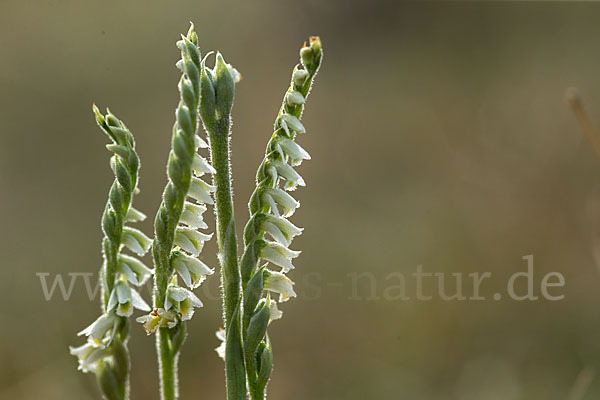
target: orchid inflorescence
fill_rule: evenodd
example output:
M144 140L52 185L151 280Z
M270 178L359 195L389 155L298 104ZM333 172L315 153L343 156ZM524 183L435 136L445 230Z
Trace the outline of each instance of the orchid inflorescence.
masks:
M132 200L138 184L139 158L135 150L135 142L133 136L126 126L109 111L104 117L94 104L93 110L98 124L113 142L106 147L113 153L110 164L116 178L111 186L101 225L104 235L102 246L104 262L100 274L103 292L102 299L103 315L78 334L87 336L87 341L84 345L71 349L71 353L79 358L79 370L95 373L104 396L108 399L120 399L128 397L129 385L129 357L127 346L129 327L129 318L133 313L133 307L149 312L149 307L136 290L129 285L142 286L151 275L153 271L144 265L139 259L122 253L122 248L126 247L139 256L143 256L150 248L152 241L139 230L126 226L125 223L140 221L145 218L144 214L132 207Z
M193 292L213 270L198 258L205 242L213 236L200 231L208 228L202 217L208 205L214 205L223 299L223 328L216 333L222 343L216 351L225 361L227 400L264 399L272 367L273 356L267 329L270 322L282 316L270 294L279 294L279 303L296 296L288 272L294 268L292 262L301 252L289 249L292 240L303 231L287 220L300 205L288 192L306 184L294 168L311 156L295 142L296 134L306 132L300 121L305 102L322 59L321 41L315 36L300 51L301 63L295 68L263 160L258 169L255 189L249 202L250 218L244 230L244 253L238 260L231 182L230 150L231 114L236 84L242 76L217 53L214 68L209 68L199 49L197 36L193 25L177 44L182 56L176 67L183 73L178 84L180 100L176 110L167 170L168 179L154 223L154 240L124 223L144 220L145 216L131 205L138 186L139 159L132 134L109 110L104 117L94 105L97 123L113 142L106 147L112 152L111 165L116 178L110 190L109 199L102 220L104 261L100 275L103 314L79 335L87 335L87 343L70 351L79 358L79 370L95 373L103 396L109 400L129 400L129 355L127 347L131 316L135 307L148 313L135 319L142 324L148 335L156 333L162 400L178 399L177 360L186 335L185 323L203 303ZM154 275L153 308L149 307L133 287L142 285ZM139 258L121 253L124 247L141 257L152 248L154 269L149 269ZM200 155L197 150L209 147L211 163ZM198 133L201 121L207 136L206 142ZM212 174L212 184L202 179L205 174Z

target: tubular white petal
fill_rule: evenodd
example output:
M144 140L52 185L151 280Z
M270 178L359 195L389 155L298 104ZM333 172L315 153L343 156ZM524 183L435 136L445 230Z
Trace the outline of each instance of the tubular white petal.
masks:
M190 320L193 316L195 310L194 309L189 300L190 299L185 299L185 300L179 303L177 308L180 315L182 321L186 321Z
M285 138L281 138L278 143L283 150L290 158L292 166L296 166L301 164L303 160L310 160L311 158L308 152L292 140Z
M293 130L298 133L305 133L306 131L304 127L298 118L290 114L282 114L281 118L287 125L287 126Z
M180 218L180 222L186 224L187 226L199 229L204 229L208 228L208 226L201 217L187 209L184 209L182 213Z
M298 186L296 185L305 186L305 182L301 176L289 165L279 160L277 160L272 162L273 166L277 169L278 175L286 179L287 183L286 188L293 190Z
M173 300L177 302L181 302L182 301L187 297L188 292L186 289L173 285L169 285L167 296Z
M117 295L116 290L114 287L109 297L109 300L107 306L107 311L111 311L117 304L118 303L117 299Z
M131 294L130 296L131 291L129 287L125 281L119 280L115 286L115 290L117 294L117 298L119 303L123 304L129 302L131 298Z
M207 209L205 205L194 204L189 202L185 202L184 207L180 221L191 227L204 229L208 228L207 224L202 220L202 215Z
M293 289L294 282L285 275L281 273L273 271L265 271L266 275L264 283L264 289L271 291L290 297L296 297L296 294Z
M284 272L295 268L291 262L291 259L296 258L301 252L297 251L293 251L277 243L273 242L268 242L266 246L262 248L260 253L260 257L267 261L271 262L281 267Z
M263 231L266 233L270 234L273 239L279 243L286 246L289 245L287 238L284 235L277 226L267 221L265 221L262 226Z
M215 186L210 185L198 178L193 177L191 182L189 190L188 195L202 203L208 204L212 204L214 203L211 195L209 194L215 191Z
M118 270L126 277L129 282L139 287L139 283L136 275L129 266L128 264L119 262L118 266Z
M235 68L230 64L228 62L226 65L233 79L234 83L237 83L241 81L242 77L241 73Z
M188 292L188 296L187 298L190 302L192 306L197 308L202 307L203 307L203 303L201 301L193 292L189 291L186 292Z
M174 268L179 274L186 285L186 286L191 287L193 286L191 276L186 264L180 261L179 262L175 260L173 262L173 266Z
M193 229L180 227L176 230L174 242L183 249L196 256L200 253L203 247L204 243L212 238L212 234L204 234L197 231Z
M294 213L295 209L299 207L300 203L297 201L290 195L284 191L278 188L265 188L263 192L263 199L267 201L270 205L270 200L267 196L271 197L273 201L282 207L283 212L286 217L290 216ZM271 210L275 215L278 215L276 208L271 205Z
M132 207L130 207L126 215L125 222L140 222L145 220L147 216L138 210Z
M270 305L270 322L277 320L282 318L283 312L279 310L277 306L277 302L271 300Z
M286 219L284 218L271 215L267 215L266 221L274 225L279 229L286 239L287 241L286 245L289 245L294 238L302 233L303 229L296 226Z
M187 261L187 265L191 273L194 275L202 276L211 275L214 273L214 269L212 269L200 260L189 256L186 260Z
M203 215L204 212L206 212L207 208L205 205L201 204L196 204L189 202L185 201L187 202L184 202L184 210L187 210L199 216Z
M128 227L123 227L122 243L126 246L132 251L141 256L145 255L149 249L153 241L144 234L144 233L136 229Z
M295 90L290 90L286 95L286 103L293 106L298 105L305 104L305 99L303 95L299 92Z
M142 311L150 311L151 309L149 305L148 305L137 291L133 290L131 290L131 304L136 308Z
M182 249L192 254L197 255L200 253L201 247L199 250L196 246L187 236L180 232L176 231L174 239L174 243Z
M192 289L196 288L203 280L206 275L211 275L214 271L201 261L194 257L187 256L186 254L181 253L173 257L172 261L174 269L179 272L180 275L188 287Z
M130 301L125 303L120 303L117 308L116 310L116 314L123 317L128 317L132 315L133 313L133 307Z
M171 312L165 311L162 307L154 310L149 314L138 318L137 317L136 321L142 323L148 335L152 334L160 327L166 326L173 329L177 324L177 319L175 314Z
M275 216L279 217L280 213L277 205L271 195L267 193L263 193L263 199L269 206L271 211Z
M98 361L103 358L109 355L109 353L106 349L97 347L90 342L88 342L82 346L76 347L70 347L70 354L78 357L78 361L79 365L78 369L85 373L90 372L95 372L97 365Z
M301 86L305 83L306 79L309 75L309 74L306 70L302 69L298 69L296 70L295 70L292 76L292 78L294 82L297 86Z
M216 336L221 342L220 344L215 350L220 358L225 359L225 350L226 346L225 342L226 338L225 331L222 327L216 332Z
M104 348L98 348L93 351L87 358L80 363L79 367L82 372L95 372L97 366L99 361L104 358L109 356L110 352Z
M270 175L274 182L275 181L279 178L278 177L277 169L272 165L268 167L266 171L266 174Z
M116 328L116 325L118 321L115 315L111 313L104 313L85 329L78 333L78 336L83 336L81 335L89 336L95 339L100 340L104 338L107 333L112 329L113 332Z
M213 174L217 171L208 163L208 161L196 153L193 158L192 165L192 169L201 175L205 173L209 173Z
M199 148L207 148L208 146L208 145L198 134L194 135L194 145L196 150Z
M165 302L165 309L169 310L172 308L179 313L183 321L188 320L191 318L194 312L194 308L202 307L203 305L199 298L192 292L184 288L172 284L168 286L167 295Z
M125 266L131 269L136 276L138 283L135 283L130 280L130 282L139 286L145 283L146 281L154 272L153 270L149 268L142 262L138 259L124 254L119 254L119 268L123 268Z

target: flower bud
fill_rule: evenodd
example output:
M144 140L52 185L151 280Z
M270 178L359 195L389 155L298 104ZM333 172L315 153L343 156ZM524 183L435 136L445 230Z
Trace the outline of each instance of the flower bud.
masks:
M296 70L295 70L292 76L292 79L294 83L297 87L302 87L304 84L309 75L309 73L304 69L298 69Z
M305 133L306 131L304 127L298 118L292 115L288 114L284 114L280 117L283 123L282 125L284 129L288 135L289 137L289 132L287 128L289 128L298 133Z
M224 117L229 116L232 108L235 88L234 87L234 79L221 54L217 53L215 69L216 83L215 81L216 107L217 116L221 118Z
M305 99L300 92L296 91L297 90L292 90L287 93L285 99L287 104L291 106L295 106L300 105L305 103Z

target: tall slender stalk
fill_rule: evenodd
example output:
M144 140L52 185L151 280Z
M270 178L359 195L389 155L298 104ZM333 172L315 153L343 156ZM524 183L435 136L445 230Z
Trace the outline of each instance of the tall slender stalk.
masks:
M231 116L235 86L234 77L221 55L217 54L215 67L211 71L203 63L201 82L202 91L200 112L205 129L208 133L211 155L211 162L216 172L213 175L213 184L216 188L215 197L215 207L217 223L217 239L221 269L221 276L223 295L223 313L225 332L225 364L227 395L227 400L246 400L246 381L240 329L241 278L238 262L237 245L231 184L231 169L229 159L230 150Z
M71 348L71 353L79 358L79 369L85 372L95 372L103 397L109 400L125 400L129 398L129 374L130 362L127 344L129 337L129 318L133 312L133 307L149 312L149 307L135 290L128 285L142 285L151 275L152 271L136 258L121 253L123 245L142 257L150 248L151 240L139 230L125 226L126 222L142 221L146 216L132 207L132 200L138 184L139 158L135 150L135 142L133 136L123 122L119 120L109 111L103 116L94 104L93 109L98 125L114 142L106 146L114 154L111 158L111 164L115 177L102 218L102 229L104 236L102 243L102 251L104 260L100 275L102 294L102 316L79 334L88 336L88 343L76 348Z
M263 291L280 293L280 303L294 296L293 283L285 274L294 267L291 260L299 255L299 251L290 250L289 246L295 237L303 231L285 219L293 214L299 203L287 192L305 184L302 178L293 168L311 156L295 142L296 134L306 132L300 120L306 100L315 77L320 67L323 53L320 38L311 36L309 44L300 49L300 65L295 66L292 78L274 125L274 132L268 143L265 156L258 169L256 177L256 188L249 201L250 218L244 230L244 251L241 262L241 270L244 293L242 326L244 353L250 398L254 400L264 400L272 368L272 348L267 332L268 324L282 315L268 293L263 299ZM266 268L270 265L281 267L280 273ZM258 268L260 259L267 263ZM285 181L284 187L280 188L281 181Z
M176 121L173 128L172 145L167 168L168 181L163 194L163 199L155 219L155 237L153 247L153 257L155 265L154 311L149 315L138 319L145 327L149 334L158 330L156 343L159 365L161 396L162 400L173 400L178 398L177 363L180 349L185 337L185 320L191 318L194 307L202 306L201 302L192 292L178 286L175 271L179 273L186 284L192 288L196 287L202 280L202 275L213 272L193 256L199 255L205 241L212 236L197 232L195 228L207 227L199 216L206 208L201 204L194 204L186 201L188 195L201 203L213 203L210 194L215 189L197 177L205 173L214 171L206 161L196 153L197 148L208 146L196 134L198 127L198 111L200 92L200 52L197 46L197 37L192 25L187 35L177 42L182 58L177 65L183 74L179 83L180 101L176 111Z
M108 400L129 400L129 356L127 348L129 321L135 307L150 313L138 318L149 335L156 332L156 345L159 370L161 400L178 400L177 366L181 347L186 337L186 322L202 303L194 293L178 284L179 277L189 289L194 289L214 271L197 258L210 235L196 230L209 228L202 218L208 204L215 204L218 255L221 271L224 328L216 334L223 342L216 350L225 361L227 400L264 400L272 368L272 347L266 330L271 321L282 316L270 293L280 293L279 302L295 296L293 283L285 274L294 267L291 260L301 253L288 248L291 242L302 230L286 220L300 204L286 192L305 182L293 168L311 156L295 142L296 134L306 131L300 120L309 91L322 59L321 41L316 36L300 50L301 62L294 70L291 83L275 122L275 130L267 146L265 157L257 172L256 187L249 203L251 217L244 230L244 254L239 261L234 213L230 158L231 112L237 82L241 75L217 53L215 66L208 69L198 47L198 38L193 25L177 44L182 57L176 66L183 72L178 86L180 92L167 167L167 181L154 222L154 241L124 223L143 220L144 215L131 206L133 194L137 191L139 162L133 137L125 125L109 112L105 117L94 106L97 122L114 142L106 147L114 153L111 164L115 177L102 220L104 264L101 273L103 314L80 334L88 337L87 343L70 351L79 358L80 370L95 372L104 397ZM128 284L139 286L154 273L153 310ZM151 270L135 258L121 253L123 245L141 257L151 248L155 269ZM197 153L197 149L210 147L211 164ZM208 136L208 145L197 133L201 119ZM199 178L206 173L213 173L213 186ZM266 269L269 264L281 267L281 271Z

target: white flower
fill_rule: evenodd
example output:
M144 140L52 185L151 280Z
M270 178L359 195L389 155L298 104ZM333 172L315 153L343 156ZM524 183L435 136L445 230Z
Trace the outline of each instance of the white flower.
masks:
M282 125L288 136L290 136L288 128L290 128L294 131L298 133L305 133L306 131L304 127L298 118L290 114L286 114L281 115Z
M204 174L205 173L209 173L213 174L217 171L208 163L208 161L196 153L193 158L192 165L192 169L198 173L200 175Z
M203 306L202 302L198 298L195 294L188 290L172 284L168 286L164 307L168 312L172 309L179 314L182 321L190 320L194 313L194 308L198 308Z
M299 92L295 90L290 90L286 95L285 99L287 104L293 106L300 105L305 103L305 99L303 95Z
M280 301L285 301L291 297L296 297L296 294L293 289L294 282L285 275L281 273L273 271L265 270L264 273L265 276L264 281L264 289L267 290L278 293L284 297Z
M119 321L118 317L113 313L104 313L85 329L78 333L78 337L84 335L90 338L95 345L104 347L109 345L116 331Z
M208 146L208 145L198 134L194 135L194 145L196 151L199 148L207 148Z
M230 64L228 62L226 65L233 79L234 83L239 83L237 82L241 81L242 77L241 73L235 68Z
M116 307L116 314L120 316L127 317L132 315L134 307L143 311L150 311L151 309L137 292L137 291L131 289L126 281L119 279L115 285L110 295L107 307L107 310L110 311Z
M215 349L219 357L225 360L226 340L225 330L221 327L216 333L216 337L221 341L220 345Z
M206 206L202 205L194 204L186 201L180 218L180 222L185 224L190 227L195 228L205 229L209 226L203 221L202 214L207 210Z
M301 164L303 160L310 160L311 158L308 152L291 139L286 138L278 139L278 146L290 159L292 166L297 166Z
M283 272L286 272L294 268L291 260L299 256L301 252L299 251L294 251L287 248L278 243L272 242L267 242L266 246L263 247L260 252L260 257L265 260L277 265L281 267Z
M190 228L178 227L175 233L174 242L175 244L184 250L196 256L199 255L202 250L204 243L212 238L212 234L206 234L202 233Z
M157 308L159 309L154 309L151 313L137 318L136 321L143 324L145 330L148 335L152 334L160 327L165 327L172 328L177 325L177 315L172 312L166 311L162 308Z
M126 215L126 222L140 222L145 220L147 216L138 210L132 207L130 207Z
M286 184L285 186L286 190L294 190L298 185L305 186L305 182L301 176L289 165L285 163L280 160L271 161L271 165L276 169L278 175L286 179Z
M273 301L270 301L269 307L270 315L270 322L277 320L282 318L283 312L279 310L277 306L277 302Z
M117 268L119 272L126 276L128 281L136 286L140 286L144 284L154 271L148 267L139 260L133 257L123 254L119 254L118 259L118 264Z
M102 359L110 355L109 351L106 348L98 346L90 340L81 346L77 347L69 346L70 353L78 358L78 362L79 364L78 369L85 373L90 372L95 372L98 362Z
M300 205L293 197L284 191L278 188L272 188L268 187L263 189L262 195L265 202L270 205L271 211L277 216L279 216L279 211L277 205L281 206L285 217L291 216L294 212Z
M265 232L270 234L276 241L285 246L289 246L294 238L302 233L303 229L295 226L285 218L271 215L267 215L261 227Z
M149 249L153 241L149 238L142 232L136 229L128 227L123 227L122 243L132 251L140 256L145 255Z
M198 178L193 177L190 184L188 195L195 199L201 203L210 204L214 203L212 198L211 193L215 191L215 187L205 182Z
M308 71L304 69L298 69L296 70L295 70L292 76L292 78L294 82L297 86L302 86L305 82L309 75Z
M197 258L188 256L180 252L176 252L172 257L172 265L174 270L178 272L184 282L190 289L194 289L199 286L206 276L214 273L214 270L209 268L209 267Z

